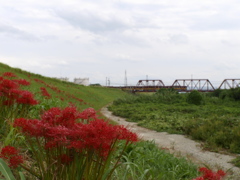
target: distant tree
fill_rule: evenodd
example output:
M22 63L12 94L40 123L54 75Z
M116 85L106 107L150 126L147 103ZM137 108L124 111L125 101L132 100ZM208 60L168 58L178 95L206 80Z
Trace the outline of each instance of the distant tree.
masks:
M212 95L212 96L216 97L220 97L220 94L224 91L220 89L217 89L215 90L211 93Z
M229 96L232 98L237 101L240 100L240 88L232 88L231 90L230 88Z
M156 93L157 94L161 95L159 94L163 95L176 94L178 94L178 90L177 92L174 88L165 89L167 88L163 88L159 89Z
M202 102L203 98L200 92L199 92L195 90L193 91L191 91L188 95L186 101L191 104L200 105Z
M98 83L94 84L90 84L90 86L102 86Z

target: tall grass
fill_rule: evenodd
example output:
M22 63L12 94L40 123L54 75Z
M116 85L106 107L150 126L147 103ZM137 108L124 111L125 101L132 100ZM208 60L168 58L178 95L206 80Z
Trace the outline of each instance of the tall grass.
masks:
M115 179L118 180L138 179L139 180L162 180L160 179L167 180L188 180L198 176L197 166L189 162L183 158L177 158L173 155L167 152L168 150L163 148L162 150L158 148L153 141L144 141L133 144L126 149L125 153L121 161L122 165L115 171Z
M240 130L240 102L238 99L239 87L235 90L232 89L221 91L221 93L202 93L196 94L202 98L196 105L189 101L190 94L177 94L170 91L168 94L158 93L148 96L136 95L138 96L129 95L114 101L113 105L109 109L115 114L126 118L130 121L136 122L141 126L158 131L165 131L171 133L177 133L190 135L194 139L205 141L206 148L210 148L213 150L219 150L224 149L234 153L240 153L240 138L239 134Z

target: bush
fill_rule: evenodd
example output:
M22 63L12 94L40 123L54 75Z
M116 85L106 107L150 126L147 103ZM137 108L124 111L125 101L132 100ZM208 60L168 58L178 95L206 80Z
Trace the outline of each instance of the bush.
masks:
M215 90L210 94L214 97L220 97L220 95L223 90L219 89L217 89Z
M186 99L188 103L192 104L199 105L202 103L203 98L200 92L199 92L195 90L193 91L192 91L188 94L187 99Z
M240 88L232 88L231 90L230 88L229 96L235 100L238 101L240 100Z

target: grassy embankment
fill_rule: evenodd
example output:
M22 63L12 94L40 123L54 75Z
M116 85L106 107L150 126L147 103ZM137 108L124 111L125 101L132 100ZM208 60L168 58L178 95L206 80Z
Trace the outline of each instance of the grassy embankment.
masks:
M84 109L89 107L93 107L94 109L98 110L102 107L111 102L115 99L123 96L124 93L121 91L116 89L112 89L101 87L84 86L75 84L70 82L66 82L53 78L45 77L38 74L27 72L17 68L13 68L4 64L0 63L0 72L10 72L15 73L18 77L26 80L31 82L31 86L27 87L28 90L32 92L37 96L40 91L39 88L44 86L49 92L51 94L53 99L59 101L60 99L62 103L59 103L59 105L64 104L71 102L76 104L79 108ZM82 99L83 101L81 104L76 98ZM61 92L56 91L61 89ZM34 81L38 79L40 81ZM62 100L59 98L63 98Z
M110 89L102 87L86 87L68 82L64 82L56 79L41 76L41 75L30 73L16 68L12 68L4 64L0 63L0 71L1 75L5 72L10 72L15 74L20 79L24 79L30 82L32 84L24 88L34 94L34 97L39 103L29 108L26 117L30 119L38 119L43 112L48 110L53 107L58 107L63 108L69 106L69 103L73 104L81 110L92 107L98 111L102 107L111 102L115 99L124 97L125 93L116 89ZM167 152L163 149L158 149L153 142L139 142L130 146L125 150L122 158L121 159L121 165L113 173L113 179L167 179L172 180L187 179L191 179L197 176L198 174L197 166L189 162L183 158L177 158ZM1 133L1 143L6 145L19 146L20 149L26 149L24 141L25 140L24 136L14 133L8 131L8 134ZM43 86L51 96L51 98L43 98L40 90ZM2 104L0 108L5 108ZM125 107L128 107L127 102ZM3 122L4 117L1 117ZM30 153L29 155L30 160L31 162ZM25 151L26 154L29 151ZM4 131L5 129L0 129Z

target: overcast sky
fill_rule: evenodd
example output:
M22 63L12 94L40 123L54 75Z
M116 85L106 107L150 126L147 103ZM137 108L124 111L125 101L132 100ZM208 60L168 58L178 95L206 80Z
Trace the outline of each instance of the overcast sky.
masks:
M108 76L112 85L123 85L126 71L128 83L135 85L139 79L160 79L167 85L171 85L175 79L204 78L219 84L226 78L240 78L240 0L234 0L117 0L0 0L0 62L32 72L51 77L69 77L71 81L76 77L90 77L90 83L99 83L104 85Z

